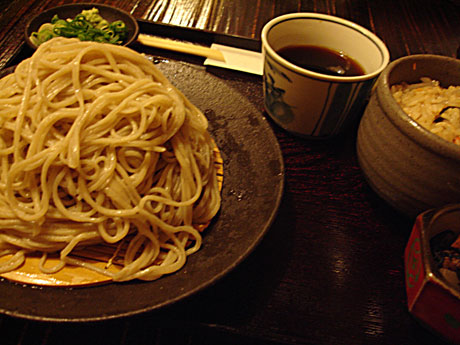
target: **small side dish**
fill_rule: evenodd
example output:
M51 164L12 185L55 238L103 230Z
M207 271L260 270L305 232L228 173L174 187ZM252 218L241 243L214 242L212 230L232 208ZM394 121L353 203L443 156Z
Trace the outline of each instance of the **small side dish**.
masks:
M459 266L459 245L458 241L460 234L460 204L452 204L443 207L429 210L422 213L417 217L404 253L405 263L405 281L408 311L418 320L450 343L455 344L460 344L460 295L459 282L457 274Z
M101 16L98 9L93 7L92 9L82 11L73 18L62 19L56 14L52 17L51 22L42 24L39 29L30 35L31 42L37 46L53 38L58 36L70 38L77 38L83 41L90 41L115 44L122 45L128 34L127 25L121 20L110 22Z
M55 37L77 38L83 41L88 41L110 43L117 45L128 46L136 40L139 32L139 25L134 17L129 13L117 7L103 4L93 3L72 3L46 9L30 19L25 28L24 33L24 38L29 47L33 49L37 49L39 45Z

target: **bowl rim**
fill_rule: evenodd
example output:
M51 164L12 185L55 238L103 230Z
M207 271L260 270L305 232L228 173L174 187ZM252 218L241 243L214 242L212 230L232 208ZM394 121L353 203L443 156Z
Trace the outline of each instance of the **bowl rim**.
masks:
M397 102L393 96L390 89L391 88L390 77L393 71L401 64L410 62L414 63L427 60L442 64L449 62L458 65L460 70L460 60L451 57L432 54L415 54L399 58L391 62L382 72L377 82L376 92L380 102L384 99L389 111L385 111L386 116L392 121L394 125L421 146L431 151L436 154L451 158L460 162L460 145L455 144L448 141L427 129L421 125L407 114ZM436 80L435 76L429 76L431 78Z
M431 240L434 236L433 229L435 227L435 223L439 219L451 213L460 214L460 204L456 203L457 204L448 204L444 206L428 210L422 213L420 216L422 220L421 234L422 240L422 244L424 248L424 258L425 270L429 270L433 275L434 280L454 297L460 301L460 288L452 286L442 274L436 266L432 252ZM460 232L456 231L456 235L460 235Z
M33 49L37 49L38 47L30 41L29 34L30 28L32 23L40 16L44 16L51 13L67 8L89 7L104 8L116 12L118 12L129 18L131 22L134 27L134 32L130 33L130 37L121 46L128 46L136 40L139 33L139 25L136 19L133 15L117 7L100 3L81 2L77 3L65 4L53 7L40 12L27 21L24 31L24 35L26 43Z

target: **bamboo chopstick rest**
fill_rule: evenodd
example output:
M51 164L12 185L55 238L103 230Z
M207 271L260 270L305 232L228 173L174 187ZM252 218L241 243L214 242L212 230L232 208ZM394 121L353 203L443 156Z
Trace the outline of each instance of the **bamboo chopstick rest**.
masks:
M223 55L219 50L190 43L176 41L157 37L144 34L138 34L138 42L144 45L152 47L170 50L178 52L201 56L209 58L216 60L225 62L225 59Z

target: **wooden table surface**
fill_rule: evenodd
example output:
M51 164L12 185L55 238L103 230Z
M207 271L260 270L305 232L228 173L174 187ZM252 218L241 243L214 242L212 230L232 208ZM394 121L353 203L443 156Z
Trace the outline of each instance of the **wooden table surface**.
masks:
M355 151L356 130L352 130L342 137L327 141L311 141L291 136L272 124L283 154L285 169L285 190L277 217L261 244L243 263L216 284L189 298L166 308L132 317L94 323L65 324L40 322L0 315L0 344L45 344L308 344L434 344L443 342L419 324L407 311L405 294L403 252L414 221L399 214L374 193L365 181L358 164ZM93 1L117 6L131 13L139 19L237 36L258 39L263 25L272 18L284 13L304 11L332 14L354 21L376 33L388 46L392 60L409 54L430 53L455 57L460 43L460 4L456 0L137 0ZM27 55L21 48L24 28L30 17L45 9L71 1L45 0L0 1L0 69ZM264 115L260 79L249 78L257 93L247 97Z

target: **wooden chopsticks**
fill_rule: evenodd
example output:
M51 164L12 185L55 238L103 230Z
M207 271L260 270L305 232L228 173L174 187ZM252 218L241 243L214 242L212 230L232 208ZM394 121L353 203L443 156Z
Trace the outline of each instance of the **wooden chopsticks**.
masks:
M147 46L180 52L204 57L209 58L220 61L225 62L225 59L223 55L219 50L203 46L197 45L196 44L177 41L172 40L144 34L139 34L137 39L139 43Z

